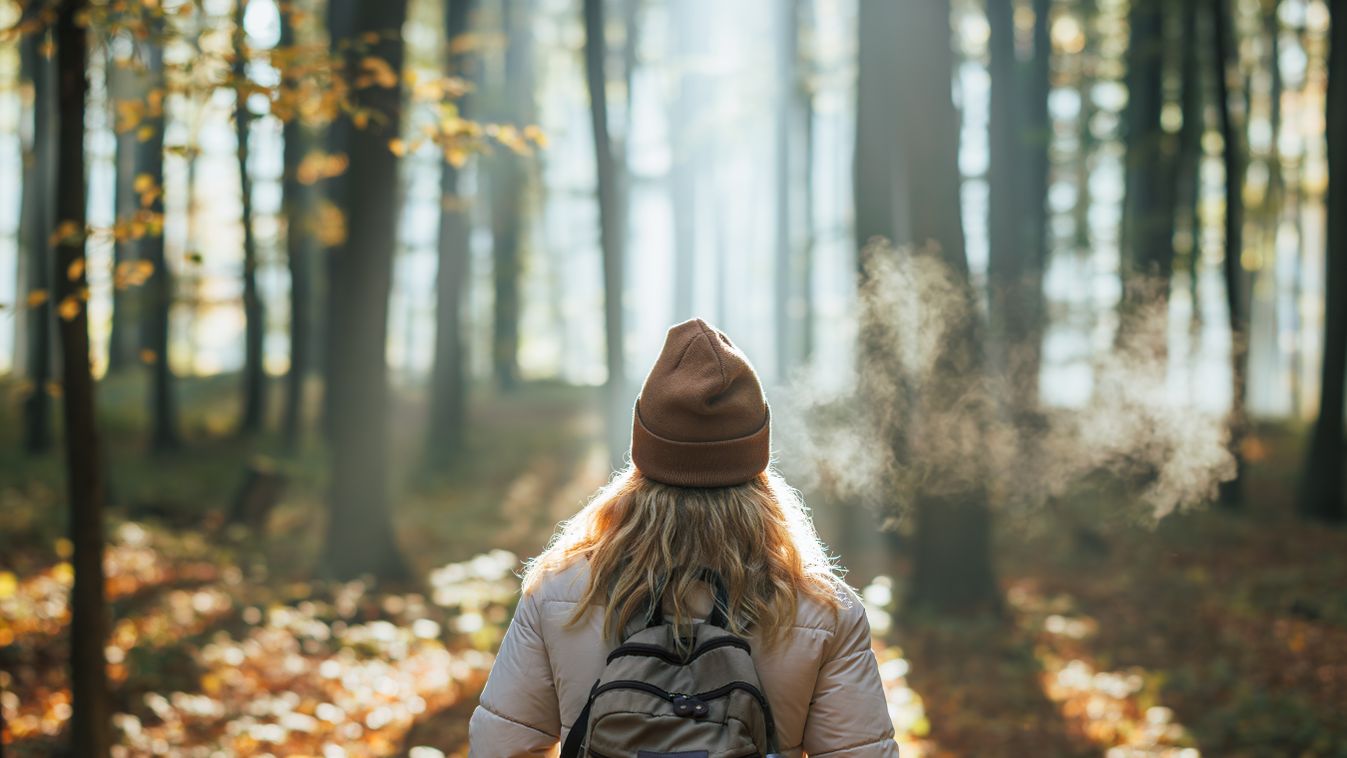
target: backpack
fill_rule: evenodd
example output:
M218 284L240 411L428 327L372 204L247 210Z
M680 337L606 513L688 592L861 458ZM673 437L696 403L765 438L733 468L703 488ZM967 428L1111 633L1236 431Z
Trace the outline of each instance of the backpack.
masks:
M657 601L650 602L645 627L626 637L611 653L560 753L560 758L777 758L778 749L770 704L762 691L748 641L727 631L727 594L722 580L712 572L703 572L715 590L715 607L705 622L682 627L684 646L676 646L679 625L665 622Z

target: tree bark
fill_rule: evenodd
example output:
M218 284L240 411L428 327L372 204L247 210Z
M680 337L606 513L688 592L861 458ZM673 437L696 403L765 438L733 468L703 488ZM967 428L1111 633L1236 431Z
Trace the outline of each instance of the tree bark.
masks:
M776 366L777 380L784 383L797 359L797 326L794 311L798 264L795 234L795 218L793 196L796 160L794 142L802 111L800 79L798 2L778 7L777 22L780 27L777 45L779 58L777 67L781 77L777 104L775 213L776 218L775 294L774 299Z
M904 25L902 9L906 3L896 0L860 0L858 10L858 51L856 136L853 169L854 235L858 247L857 268L863 273L863 259L867 243L878 237L897 242L900 226L906 226L905 203L900 202L899 154L893 143L901 115L892 89L895 75L899 68L897 47L890 36Z
M1313 430L1300 496L1300 511L1305 517L1331 523L1347 521L1347 506L1344 502L1344 381L1347 377L1347 0L1333 0L1330 6L1331 18L1326 131L1328 146L1329 179L1327 194L1328 241L1326 255L1324 341L1319 413Z
M464 299L469 276L471 223L467 203L459 188L460 170L446 158L441 164L441 207L439 223L435 351L430 392L431 411L428 440L429 454L438 462L445 462L462 448L466 432L467 416L467 360L464 333ZM466 52L455 47L468 35L473 0L447 0L445 11L446 38L449 51L446 63L449 74L467 79L472 77L471 62ZM465 97L458 102L459 116L468 117L470 106Z
M700 103L698 95L704 91L704 77L698 70L705 35L701 34L700 24L706 20L695 0L684 0L669 6L672 21L678 76L678 84L669 115L673 156L671 168L670 187L674 229L673 294L673 318L677 323L695 316L694 282L698 244L697 209L700 145L696 129Z
M324 293L320 309L323 316L319 326L322 331L320 340L321 350L320 360L323 377L323 391L320 412L320 424L323 434L330 440L333 434L333 418L338 413L332 388L336 380L335 355L342 337L337 330L335 312L345 306L335 300L335 293L329 288ZM331 52L344 62L347 76L352 72L353 47L356 42L356 14L360 4L355 0L328 0L326 17ZM351 118L336 118L330 124L325 135L327 153L350 157L353 128ZM347 171L324 181L324 190L328 201L343 212L346 186L350 180L349 164ZM329 248L325 256L324 273L329 284L335 279L335 257ZM349 233L350 219L346 216L345 221Z
M815 196L815 140L813 82L813 58L817 49L810 49L807 54L812 58L797 82L804 122L803 143L804 183L801 212L803 223L800 279L802 283L800 322L800 363L807 365L812 361L815 347L814 330L815 301L814 286L816 231L814 220ZM812 0L795 0L797 22L807 39L814 39L817 34Z
M313 338L311 333L313 300L312 241L306 230L313 208L313 191L299 180L299 169L310 142L298 113L293 113L283 126L283 209L286 232L285 244L290 281L289 369L286 377L282 432L286 445L292 450L298 447L304 428L304 389L312 364L311 351ZM294 22L290 13L283 10L280 14L280 48L293 49L297 43ZM282 71L288 87L297 86L293 78Z
M584 58L594 142L604 285L604 317L606 341L606 416L607 436L612 460L617 463L625 452L625 436L622 432L625 406L625 358L623 340L623 247L617 181L617 168L609 131L606 91L606 43L604 33L604 10L602 0L584 0L583 9L585 33Z
M150 360L149 407L151 422L151 450L158 453L176 450L180 445L175 394L175 380L169 359L171 315L174 299L174 282L166 257L163 233L150 233L141 241L143 254L153 269L145 285L146 310L144 331ZM144 140L143 170L153 181L156 187L163 188L164 174L163 170L165 115L164 110L147 109L142 125L149 137ZM156 18L151 23L156 42L145 46L148 88L153 92L157 90L167 107L162 37L164 21ZM162 217L164 211L163 192L157 192L147 210Z
M1121 273L1124 294L1119 309L1118 342L1148 354L1148 368L1161 375L1167 358L1167 305L1173 263L1175 139L1162 128L1164 54L1167 42L1165 32L1165 6L1163 0L1138 0L1131 5L1130 36L1127 52L1126 167Z
M235 93L235 120L241 200L241 222L243 230L243 309L245 321L245 343L243 372L243 409L240 425L241 433L252 434L261 431L265 419L266 397L266 375L264 363L265 312L257 284L257 248L253 227L252 182L248 167L251 114L248 108L247 41L243 23L248 0L235 0L235 35L233 73Z
M349 235L331 251L331 287L333 331L342 337L332 343L330 390L332 395L330 508L321 569L327 574L343 580L365 575L391 580L405 579L409 572L396 543L388 492L389 394L386 360L388 310L397 227L398 195L398 160L388 143L401 135L403 46L401 32L406 16L406 0L389 0L379 3L360 3L354 10L354 37L378 40L361 55L382 58L399 77L388 87L374 81L352 89L352 109L369 117L368 125L350 129L350 162L340 198L348 223Z
M62 313L59 328L62 348L63 408L70 506L69 533L73 549L74 583L71 592L71 714L70 723L71 747L73 755L105 758L111 747L110 704L107 686L105 651L107 610L104 594L103 537L104 479L96 426L94 386L89 356L88 318L86 304L88 285L83 266L86 188L84 151L85 101L88 89L86 35L76 19L84 7L82 0L62 0L55 21L56 63L60 107L55 211L59 226L79 230L75 235L63 235L56 247L56 295L59 302L75 306Z
M1241 447L1247 430L1246 405L1249 299L1246 286L1248 281L1242 265L1244 211L1242 194L1245 171L1244 143L1230 107L1229 77L1232 66L1237 66L1230 6L1226 0L1211 0L1216 68L1216 94L1223 144L1223 159L1225 171L1225 252L1223 264L1231 339L1232 398L1229 418L1230 450L1236 462L1236 476L1220 485L1220 503L1227 507L1238 507L1242 498L1242 478L1244 463Z
M57 86L52 61L43 56L40 50L45 33L24 36L21 42L21 58L33 84L33 128L31 164L25 168L23 202L25 266L27 296L41 298L40 302L25 312L24 363L30 388L23 401L23 448L29 454L40 454L49 450L53 442L49 386L52 380L53 281L51 237L55 227L54 209L56 172L59 161L57 150Z
M139 359L139 334L134 292L127 287L114 287L112 298L113 306L108 344L108 374L119 373L137 364ZM116 133L114 195L117 222L123 223L133 217L140 207L139 198L134 182L139 170L140 143L134 127ZM109 51L107 55L107 89L114 108L120 102L143 99L143 77L117 63L116 57ZM113 268L115 273L137 258L137 242L120 236L114 241L113 256Z
M498 387L509 392L519 383L519 355L520 281L522 270L521 230L523 219L523 207L528 178L523 157L508 151L503 151L494 156L491 180L493 248L494 315L493 322L493 369ZM531 30L528 9L520 6L527 0L503 0L503 21L506 38L504 77L499 94L504 103L501 119L524 124L532 119Z

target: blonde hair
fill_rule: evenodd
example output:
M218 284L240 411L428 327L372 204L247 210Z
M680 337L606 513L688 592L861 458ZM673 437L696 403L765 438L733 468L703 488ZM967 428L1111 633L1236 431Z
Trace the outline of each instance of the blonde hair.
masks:
M672 610L671 622L689 623L688 600L698 586L701 569L710 569L722 576L727 590L729 631L742 635L755 628L769 646L793 626L800 595L815 599L836 613L841 603L842 573L819 540L800 496L771 469L740 485L717 488L685 488L658 483L629 465L591 499L575 517L561 524L545 551L527 564L523 579L524 592L531 592L545 575L585 558L590 562L589 584L569 623L576 624L592 607L602 607L604 637L616 641L635 617L644 617L650 599L660 593Z

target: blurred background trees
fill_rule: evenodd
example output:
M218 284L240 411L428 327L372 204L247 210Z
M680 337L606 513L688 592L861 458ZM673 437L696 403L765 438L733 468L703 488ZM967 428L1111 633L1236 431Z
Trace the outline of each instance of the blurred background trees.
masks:
M0 1L0 185L11 189L0 212L0 420L0 605L70 571L67 657L42 646L66 632L0 626L0 650L33 665L5 680L6 746L70 736L79 755L106 755L110 719L142 708L116 655L154 582L120 594L121 528L148 523L190 543L181 560L217 564L205 588L246 576L257 593L302 583L346 622L402 615L430 569L496 547L527 554L624 459L633 398L669 324L696 315L714 321L744 348L769 386L780 468L809 495L821 534L877 595L925 620L1026 614L1023 534L1048 535L1077 561L1116 561L1122 526L1215 501L1230 506L1217 534L1302 534L1294 520L1259 521L1290 510L1312 524L1343 522L1344 383L1347 378L1347 147L1347 13L1342 0L766 0L718 5L700 0L210 0L195 2ZM1337 639L1338 606L1297 586L1270 630L1304 622L1288 639ZM465 637L488 635L509 617L467 604L440 620ZM339 589L367 582L401 610L350 610ZM302 598L239 594L221 624L242 621L246 607L298 607ZM1239 609L1277 592L1253 567ZM1134 538L1192 549L1209 534ZM54 660L70 663L69 679L35 684Z

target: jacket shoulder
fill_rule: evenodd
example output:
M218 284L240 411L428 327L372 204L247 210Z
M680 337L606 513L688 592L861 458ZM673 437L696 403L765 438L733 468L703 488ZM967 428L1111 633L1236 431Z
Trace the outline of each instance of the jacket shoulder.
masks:
M548 601L579 602L588 588L590 573L588 561L583 558L577 558L560 567L546 570L526 593L538 602Z

